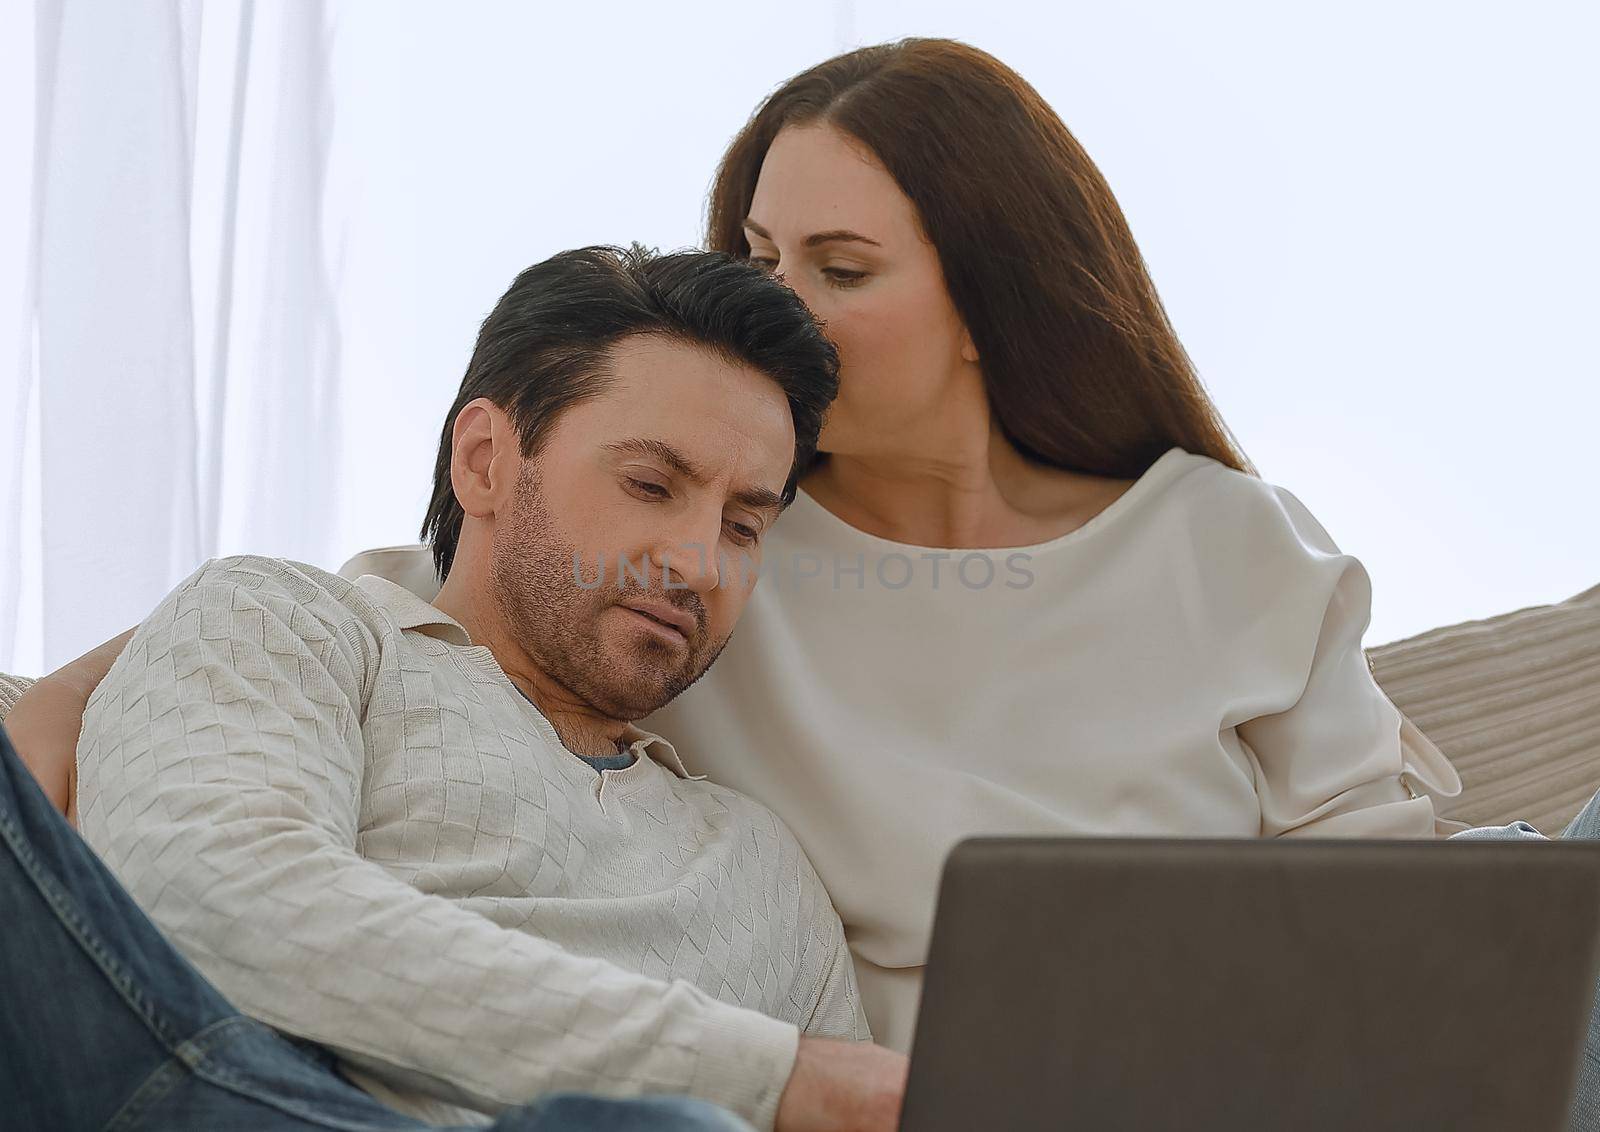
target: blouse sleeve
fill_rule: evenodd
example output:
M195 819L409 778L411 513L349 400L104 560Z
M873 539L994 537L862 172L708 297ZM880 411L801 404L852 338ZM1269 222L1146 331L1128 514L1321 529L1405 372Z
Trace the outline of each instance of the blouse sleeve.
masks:
M1269 652L1287 667L1294 696L1286 708L1240 721L1236 731L1255 767L1263 836L1423 838L1444 835L1460 826L1438 819L1430 796L1453 797L1461 791L1461 781L1445 756L1413 727L1406 727L1411 741L1402 741L1403 716L1376 683L1361 642L1370 618L1371 588L1368 573L1357 558L1342 553L1310 512L1289 491L1272 486L1288 524L1278 527L1285 556L1273 554L1263 613Z

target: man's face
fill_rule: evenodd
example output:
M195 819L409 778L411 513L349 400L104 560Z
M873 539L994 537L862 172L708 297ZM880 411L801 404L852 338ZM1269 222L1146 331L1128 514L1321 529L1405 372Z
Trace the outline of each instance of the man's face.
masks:
M645 335L620 342L612 353L610 388L563 413L548 432L537 458L523 463L512 506L495 524L491 580L498 608L518 643L541 669L591 706L616 719L637 720L665 704L698 679L722 650L754 585L762 538L778 514L779 497L794 460L793 425L786 398L771 378L704 349Z

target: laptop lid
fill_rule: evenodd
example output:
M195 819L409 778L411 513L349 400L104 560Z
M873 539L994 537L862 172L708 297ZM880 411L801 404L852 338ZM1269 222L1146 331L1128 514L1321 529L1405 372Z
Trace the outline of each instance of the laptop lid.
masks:
M901 1127L908 1132L1053 1129L1444 1129L1459 1132L1564 1129L1600 966L1600 844L1574 842L1053 839L970 839L952 851L943 876Z

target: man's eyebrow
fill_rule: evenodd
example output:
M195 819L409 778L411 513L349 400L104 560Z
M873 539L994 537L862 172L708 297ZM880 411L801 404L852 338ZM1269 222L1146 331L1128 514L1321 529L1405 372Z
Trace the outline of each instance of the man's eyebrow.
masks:
M707 478L692 462L673 446L663 441L650 438L631 438L605 445L605 450L621 455L643 456L656 459L676 473L698 485L703 485ZM783 510L782 496L766 488L748 487L734 491L733 497L736 501L756 511L775 516Z
M678 474L697 484L705 483L705 476L692 462L674 447L660 440L645 438L631 438L605 445L606 450L621 455L645 456L656 459Z
M832 242L858 242L881 248L878 241L847 229L835 229L812 234L803 241L804 247L811 248ZM772 240L771 235L765 228L747 217L743 223L744 227L763 239Z
M780 514L784 506L781 495L764 488L743 488L734 493L735 500L755 511L765 513L770 521Z

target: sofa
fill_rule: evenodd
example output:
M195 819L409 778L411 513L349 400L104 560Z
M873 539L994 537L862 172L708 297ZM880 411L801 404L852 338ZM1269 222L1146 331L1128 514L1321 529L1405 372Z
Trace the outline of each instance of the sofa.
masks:
M1440 816L1475 825L1501 824L1521 818L1547 834L1559 833L1600 785L1600 585L1562 601L1441 628L1367 650L1369 663L1380 686L1413 724L1449 757L1463 780L1462 794L1441 803Z

